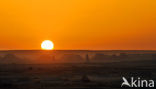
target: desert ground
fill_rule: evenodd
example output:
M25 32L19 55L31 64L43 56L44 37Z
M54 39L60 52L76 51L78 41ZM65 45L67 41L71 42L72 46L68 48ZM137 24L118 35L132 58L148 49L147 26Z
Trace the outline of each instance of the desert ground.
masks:
M132 88L125 87L121 87L121 83L123 82L122 77L130 78L131 77L140 77L144 79L151 79L156 80L156 51L81 51L83 50L75 51L26 51L22 50L24 51L1 51L0 54L0 89L130 89Z

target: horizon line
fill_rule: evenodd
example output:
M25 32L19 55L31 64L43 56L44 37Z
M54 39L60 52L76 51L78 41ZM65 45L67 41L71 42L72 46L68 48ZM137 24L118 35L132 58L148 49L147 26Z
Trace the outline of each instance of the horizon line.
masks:
M156 50L152 50L150 49L146 50L142 49L133 49L135 50L129 49L105 49L107 50L104 49L100 50L96 49L98 50L86 49L59 49L49 50L35 49L13 49L9 50L5 49L7 50L0 50L1 51L156 51Z

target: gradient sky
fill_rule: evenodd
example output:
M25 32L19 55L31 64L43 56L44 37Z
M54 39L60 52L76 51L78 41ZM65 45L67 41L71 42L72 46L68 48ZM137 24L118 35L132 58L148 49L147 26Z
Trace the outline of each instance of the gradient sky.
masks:
M101 50L120 50L118 49L125 50L156 50L156 0L0 0L0 50L28 49L26 50L33 49L40 49L40 45L43 40L52 40L55 45L55 49L78 49Z

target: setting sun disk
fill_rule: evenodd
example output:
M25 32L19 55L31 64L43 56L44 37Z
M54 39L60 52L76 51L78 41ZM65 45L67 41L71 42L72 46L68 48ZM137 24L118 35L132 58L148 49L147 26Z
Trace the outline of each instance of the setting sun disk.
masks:
M55 47L54 46L53 42L49 40L46 40L41 43L41 48L44 50L51 50Z

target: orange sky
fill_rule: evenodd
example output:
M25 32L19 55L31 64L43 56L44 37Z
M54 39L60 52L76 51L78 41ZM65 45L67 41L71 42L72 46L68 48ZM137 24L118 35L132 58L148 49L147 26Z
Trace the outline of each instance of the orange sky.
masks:
M55 45L55 49L74 49L105 50L115 50L119 49L126 50L126 49L131 50L156 50L156 0L0 0L0 50L28 49L40 49L40 43L44 40L52 40Z

